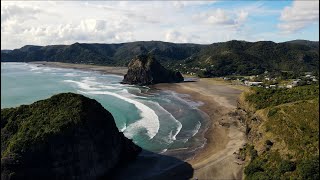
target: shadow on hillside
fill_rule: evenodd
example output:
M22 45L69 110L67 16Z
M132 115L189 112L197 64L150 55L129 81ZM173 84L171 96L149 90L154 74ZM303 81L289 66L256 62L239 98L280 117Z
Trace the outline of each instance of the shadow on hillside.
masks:
M117 171L113 172L113 175L111 179L120 180L125 180L129 179L140 180L145 179L160 180L164 179L167 180L183 180L192 178L194 170L190 164L174 157L169 156L155 153L145 150L143 150L139 155L136 160L130 163L125 166L117 168Z

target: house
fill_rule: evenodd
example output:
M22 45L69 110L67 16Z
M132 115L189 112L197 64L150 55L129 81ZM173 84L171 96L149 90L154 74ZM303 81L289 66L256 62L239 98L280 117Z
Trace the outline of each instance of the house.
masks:
M245 81L245 83L244 81L245 85L250 86L258 86L262 84L262 82L255 82Z

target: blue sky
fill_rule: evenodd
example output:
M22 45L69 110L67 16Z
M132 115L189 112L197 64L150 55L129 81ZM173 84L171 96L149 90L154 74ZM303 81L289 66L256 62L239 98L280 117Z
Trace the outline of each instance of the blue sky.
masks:
M319 41L319 0L307 1L233 1L226 1L101 1L30 1L20 2L10 1L1 1L1 49L10 49L19 48L27 44L41 45L83 43L119 43L123 42L157 40L180 43L192 43L207 44L232 40L261 41L271 41L280 42L297 39L302 39Z

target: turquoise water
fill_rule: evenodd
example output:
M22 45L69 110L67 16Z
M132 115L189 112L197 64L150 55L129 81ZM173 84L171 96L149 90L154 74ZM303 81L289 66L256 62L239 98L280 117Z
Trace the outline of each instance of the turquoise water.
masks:
M120 84L122 76L101 73L93 71L85 71L73 69L69 69L46 67L34 64L22 63L1 63L1 108L15 107L24 104L29 104L42 99L47 98L55 94L65 92L73 92L82 94L88 97L96 99L99 102L114 116L118 129L123 132L126 137L132 138L134 142L143 148L150 151L167 154L181 152L187 155L194 152L198 148L202 147L205 141L202 135L206 125L205 114L197 109L201 102L195 102L188 100L188 96L170 91L165 91L129 85Z

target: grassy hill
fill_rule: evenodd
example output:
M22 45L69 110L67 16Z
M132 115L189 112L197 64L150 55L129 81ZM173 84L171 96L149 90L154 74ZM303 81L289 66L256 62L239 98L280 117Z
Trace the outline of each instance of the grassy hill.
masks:
M249 115L245 121L247 128L246 133L250 144L245 148L241 149L243 156L249 156L250 160L244 171L247 179L319 179L319 88L318 84L309 86L304 86L291 89L281 89L271 90L259 88L252 89L244 93L240 99L240 107L246 110Z
M1 51L1 62L19 61L23 62L36 61L54 61L72 63L95 64L99 65L126 66L133 57L143 53L152 52L157 60L166 67L186 73L194 73L204 77L209 77L230 75L234 74L239 75L250 75L263 73L265 70L272 71L319 71L319 42L299 40L280 43L276 43L269 41L249 42L232 40L227 42L215 43L209 45L191 44L180 44L157 41L143 41L115 44L83 44L77 43L69 45L33 46L29 45L10 51L7 50Z

